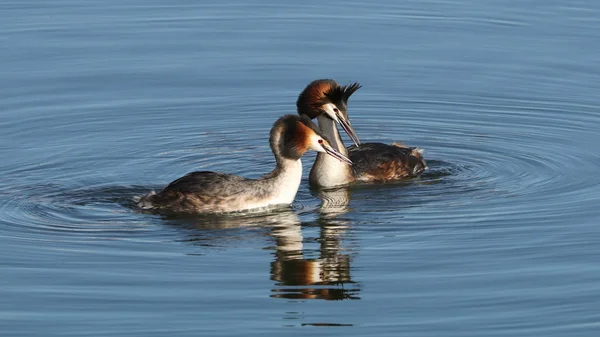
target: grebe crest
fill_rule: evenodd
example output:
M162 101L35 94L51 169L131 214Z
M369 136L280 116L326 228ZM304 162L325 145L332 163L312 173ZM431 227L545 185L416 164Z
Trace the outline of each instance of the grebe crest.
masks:
M312 119L317 119L319 126L332 142L335 149L351 158L354 164L352 167L344 167L326 157L318 155L309 177L310 186L323 187L331 187L353 183L358 181L365 182L382 182L415 177L421 174L427 167L422 155L423 149L394 144L373 143L361 144L348 116L348 109L347 105L349 97L362 86L356 82L345 86L339 85L336 81L329 79L322 79L311 82L299 95L297 103L298 114L307 116ZM353 142L353 146L345 148L337 128L338 123Z
M310 83L300 94L297 101L297 110L299 114L307 115L310 119L314 119L324 114L337 123L339 123L354 143L356 145L360 145L360 141L350 122L348 117L347 106L348 100L352 94L362 87L357 81L348 85L341 86L335 81L331 79L320 79Z
M230 174L204 171L190 173L174 181L158 193L152 192L136 201L140 208L172 213L220 213L262 209L278 205L291 204L298 190L302 175L302 165L300 159L307 151L312 150L324 153L348 165L352 162L344 155L334 150L331 146L325 134L306 116L287 115L278 119L274 124L270 133L270 146L276 161L276 166L274 170L257 179L249 179Z

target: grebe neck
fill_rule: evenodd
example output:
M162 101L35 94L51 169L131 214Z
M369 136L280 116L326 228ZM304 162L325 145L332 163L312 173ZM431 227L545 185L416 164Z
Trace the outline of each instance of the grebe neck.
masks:
M279 157L277 160L276 168L263 176L258 180L269 196L273 204L291 204L293 201L296 195L300 185L302 177L302 164L300 159L295 160Z
M322 114L317 117L318 124L322 131L328 138L330 142L332 147L339 152L345 155L349 154L348 153L344 145L339 132L335 121L326 116Z
M344 163L335 158L324 153L318 153L316 159L309 176L309 183L314 186L326 187L330 187L348 184L353 181L353 175L351 166ZM342 140L335 121L324 115L320 115L316 118L322 131L328 138L332 147L343 155L347 156L348 152Z

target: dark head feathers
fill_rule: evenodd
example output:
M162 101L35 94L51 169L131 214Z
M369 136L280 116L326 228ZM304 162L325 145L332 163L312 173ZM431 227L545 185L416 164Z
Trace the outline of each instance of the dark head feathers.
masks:
M355 82L348 85L340 86L339 85L332 88L324 95L333 103L342 102L346 105L350 96L361 87L360 83Z
M290 115L285 115L281 117L275 122L273 126L273 130L277 129L278 127L282 127L286 130L296 130L297 124L295 123L300 123L307 127L319 135L322 135L322 131L320 129L308 116L304 115L294 115L288 114ZM294 132L290 132L290 134L294 135Z
M307 145L312 133L316 134L327 141L329 144L329 141L318 126L306 115L285 115L277 120L274 124L270 134L270 145L277 158L279 156L295 160L299 159L308 149Z
M306 114L309 118L314 119L323 112L320 110L321 106L328 103L332 103L342 110L347 111L347 101L352 94L362 86L356 82L345 86L341 86L335 81L331 79L320 79L312 82L300 93L297 102L298 114Z

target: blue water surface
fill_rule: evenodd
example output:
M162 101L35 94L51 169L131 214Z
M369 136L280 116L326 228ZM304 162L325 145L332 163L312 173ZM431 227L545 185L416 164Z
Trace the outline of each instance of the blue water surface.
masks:
M0 271L0 336L271 336L313 334L322 336L597 336L600 331L600 271L598 246L600 242L600 151L600 3L589 1L440 0L303 2L294 5L277 1L141 1L8 0L0 3ZM292 208L257 216L179 218L138 212L130 200L194 170L215 170L257 178L275 165L268 144L268 130L280 115L294 113L297 95L311 80L330 77L345 85L356 80L364 86L349 99L349 114L362 141L400 142L424 148L429 169L420 179L398 184L355 187L325 192L310 191L306 178L315 154L303 158L305 176Z

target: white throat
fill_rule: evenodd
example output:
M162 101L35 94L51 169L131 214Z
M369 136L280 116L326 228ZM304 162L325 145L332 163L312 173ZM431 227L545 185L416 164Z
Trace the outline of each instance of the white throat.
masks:
M309 176L309 182L311 186L330 187L347 184L352 182L353 174L352 176L351 166L331 156L324 153L318 153L316 159ZM316 118L320 128L329 140L333 148L346 156L348 153L343 143L335 122L325 115L321 115Z

